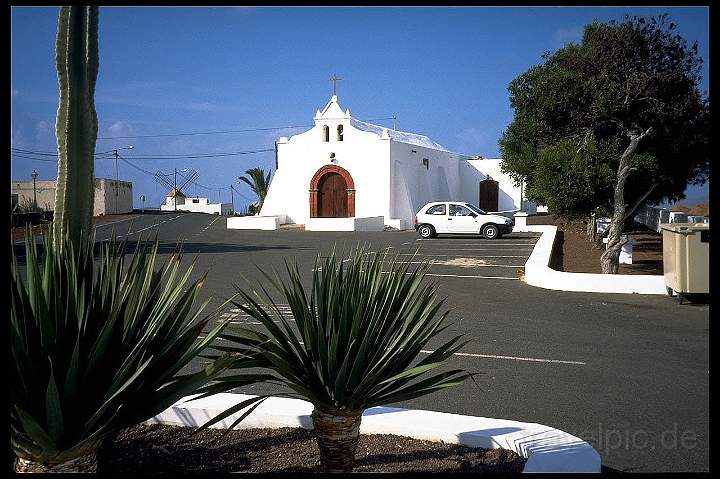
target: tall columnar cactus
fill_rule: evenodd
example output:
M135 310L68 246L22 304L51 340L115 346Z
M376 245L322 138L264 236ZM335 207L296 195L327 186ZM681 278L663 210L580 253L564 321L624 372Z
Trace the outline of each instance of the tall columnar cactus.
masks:
M59 84L60 98L56 121L56 130L59 158L54 219L56 238L62 238L66 232L75 242L82 235L90 232L94 198L94 153L97 137L98 122L94 103L95 86L99 66L98 43L98 7L91 6L60 7L56 44L56 64Z

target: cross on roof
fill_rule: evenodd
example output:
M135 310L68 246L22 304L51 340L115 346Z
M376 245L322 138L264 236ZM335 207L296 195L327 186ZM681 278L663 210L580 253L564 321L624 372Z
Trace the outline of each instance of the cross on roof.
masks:
M338 80L342 80L341 78L337 77L335 73L333 73L333 75L331 78L331 79L333 83L333 96L336 96L336 83Z

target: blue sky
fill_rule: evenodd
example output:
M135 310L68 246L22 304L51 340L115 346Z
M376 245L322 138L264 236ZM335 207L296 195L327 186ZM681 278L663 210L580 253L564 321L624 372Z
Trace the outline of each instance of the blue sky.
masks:
M233 8L101 7L99 32L100 66L96 94L100 138L309 125L316 110L322 108L332 94L331 74L337 71L339 102L359 119L371 120L396 116L398 129L424 134L455 152L499 157L498 139L513 117L506 88L512 79L540 61L543 53L581 39L584 25L594 20L621 19L625 13L648 16L667 12L689 42L697 40L701 57L705 60L702 89L708 91L709 23L707 7L583 8L579 7L373 8ZM44 152L56 152L54 128L58 91L54 57L57 8L11 8L11 141L14 148ZM97 152L133 145L134 149L120 153L143 170L171 173L175 167L196 169L202 186L226 188L221 192L190 185L187 192L229 202L229 184L236 186L235 203L238 209L255 199L248 187L236 181L250 167L274 168L274 152L208 158L168 160L131 159L135 156L208 154L272 149L275 138L305 131L298 128L223 134L98 140ZM152 177L120 161L120 179L132 181L136 207L144 193L147 206L159 206L167 192ZM42 179L55 179L58 167L52 162L15 157L11 164L11 179L29 179L33 167ZM96 160L96 177L115 177L115 165L112 159ZM687 192L691 204L707 198L707 186ZM373 123L392 127L392 120L378 120Z

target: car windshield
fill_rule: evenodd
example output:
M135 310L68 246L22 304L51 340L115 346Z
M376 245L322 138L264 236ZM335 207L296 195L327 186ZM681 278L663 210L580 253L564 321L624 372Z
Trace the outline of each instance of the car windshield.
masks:
M474 205L467 203L465 203L465 207L466 206L475 212L481 215L483 215L487 214L486 212L479 208L474 206Z

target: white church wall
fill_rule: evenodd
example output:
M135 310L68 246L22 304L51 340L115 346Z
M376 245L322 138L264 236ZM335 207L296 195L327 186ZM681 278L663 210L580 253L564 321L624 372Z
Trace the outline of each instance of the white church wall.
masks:
M337 101L335 96L314 116L315 126L309 130L289 138L281 137L277 143L278 167L273 177L260 216L287 215L288 222L306 224L310 218L310 182L317 171L323 166L336 165L347 170L353 179L355 190L355 217L384 217L384 224L401 229L412 228L415 213L425 204L432 201L457 200L478 204L480 182L489 175L499 182L498 206L500 211L518 210L521 206L521 188L514 185L510 177L501 172L499 159L476 160L447 150L423 135L401 132L362 122L352 118L349 110L343 111ZM324 126L329 129L329 141L324 141ZM342 126L343 141L338 140L338 125ZM529 204L529 212L534 214L534 205Z
M352 177L355 187L355 217L389 216L390 175L389 156L390 140L381 139L377 135L353 128L348 118L317 120L316 126L306 132L278 142L278 168L274 175L261 212L262 216L287 214L289 222L305 224L310 216L309 193L310 183L317 170L324 166L334 164L347 170ZM330 128L330 142L322 142L324 125ZM343 141L337 141L337 125L343 125ZM335 162L331 162L330 153L335 153Z
M464 171L462 183L462 192L463 200L476 205L479 203L479 182L483 180L488 176L499 183L498 202L498 211L508 211L519 210L521 207L521 187L515 185L511 177L501 171L501 159L468 159L465 164L469 166L468 168L461 166L461 170ZM531 214L535 214L535 205L531 202L527 202L527 208Z
M432 201L443 201L456 199L460 181L457 165L462 157L456 153L428 148L416 145L393 141L391 146L392 168L392 174L390 198L391 202L390 215L392 219L400 219L400 229L411 228L417 211L425 204ZM427 158L427 166L422 162Z

